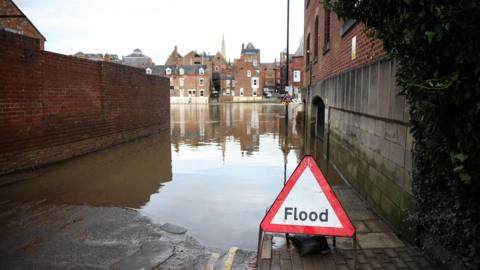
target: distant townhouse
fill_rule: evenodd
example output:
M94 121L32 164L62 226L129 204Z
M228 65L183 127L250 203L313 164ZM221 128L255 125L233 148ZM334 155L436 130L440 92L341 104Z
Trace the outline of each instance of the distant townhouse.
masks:
M254 101L261 100L263 92L263 88L260 81L260 70L254 66L252 62L237 61L234 65L233 70L233 76L235 79L235 86L231 92L231 96L233 96L233 101Z
M210 95L210 89L209 72L206 65L183 65L179 66L175 65L157 65L152 68L152 75L162 76L170 78L170 103L208 103L208 99Z
M41 50L45 49L44 48L44 43L46 40L44 36L41 33L22 11L17 7L13 1L9 0L0 0L0 29L3 30L19 34L39 40L38 41L38 45Z
M235 80L235 85L231 94L234 102L251 101L257 101L262 99L264 83L261 77L260 50L255 48L252 43L248 43L246 47L242 43L242 48L240 58L235 60L233 66L233 76Z

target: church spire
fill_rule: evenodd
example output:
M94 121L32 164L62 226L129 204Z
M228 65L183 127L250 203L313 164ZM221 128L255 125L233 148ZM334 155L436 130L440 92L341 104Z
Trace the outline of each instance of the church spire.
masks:
M227 58L226 55L226 51L225 42L224 35L222 35L222 44L221 53L223 57L226 61Z

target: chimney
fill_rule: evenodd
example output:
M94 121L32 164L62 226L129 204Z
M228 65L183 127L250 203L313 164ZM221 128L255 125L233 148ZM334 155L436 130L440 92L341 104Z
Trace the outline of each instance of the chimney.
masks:
M242 43L242 52L244 49L244 43Z

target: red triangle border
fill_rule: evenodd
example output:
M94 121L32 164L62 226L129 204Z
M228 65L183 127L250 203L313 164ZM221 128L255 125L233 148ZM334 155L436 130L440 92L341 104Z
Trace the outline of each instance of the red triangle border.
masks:
M281 191L263 219L261 223L261 229L265 232L293 233L296 234L310 234L330 236L351 237L355 234L355 229L334 192L329 185L320 169L318 167L312 156L306 155L299 164ZM271 222L281 206L283 202L287 197L294 186L307 167L309 167L316 179L338 218L343 227L343 228L322 227L314 226L286 225L272 224Z

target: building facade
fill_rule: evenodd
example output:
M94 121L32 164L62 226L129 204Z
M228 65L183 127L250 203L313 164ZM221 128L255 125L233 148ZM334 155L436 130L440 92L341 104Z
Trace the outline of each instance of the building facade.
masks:
M9 0L0 0L0 29L33 38L38 40L38 45L41 50L45 49L44 48L44 43L46 40L44 36L41 33L22 11L17 7L13 1Z
M169 78L170 82L170 103L207 103L210 95L210 88L209 71L206 65L183 65L179 66L173 65L158 65L153 67L152 71L152 75L155 75Z
M365 199L376 212L387 220L397 232L406 235L413 235L409 230L407 218L415 204L412 192L412 137L409 131L409 118L404 97L398 95L398 89L395 79L396 61L385 58L386 54L380 41L370 39L366 34L364 25L351 20L341 21L335 13L329 11L318 1L307 1L305 3L304 30L304 66L305 70L304 87L302 91L302 99L305 105L305 118L306 134L313 134L315 137L306 137L306 151L311 153L319 160L325 156L328 163L333 164L341 174Z
M223 102L253 102L261 100L265 86L265 81L268 80L270 88L274 88L276 83L277 67L276 63L264 65L260 64L260 50L255 48L252 43L248 43L246 47L243 44L240 57L232 64L225 59L226 51L224 47L224 42L222 39L222 51L212 55L203 52L191 51L183 57L178 51L177 45L168 57L164 65L157 65L152 68L152 74L170 78L171 82L171 103L205 103L212 99L218 99Z

